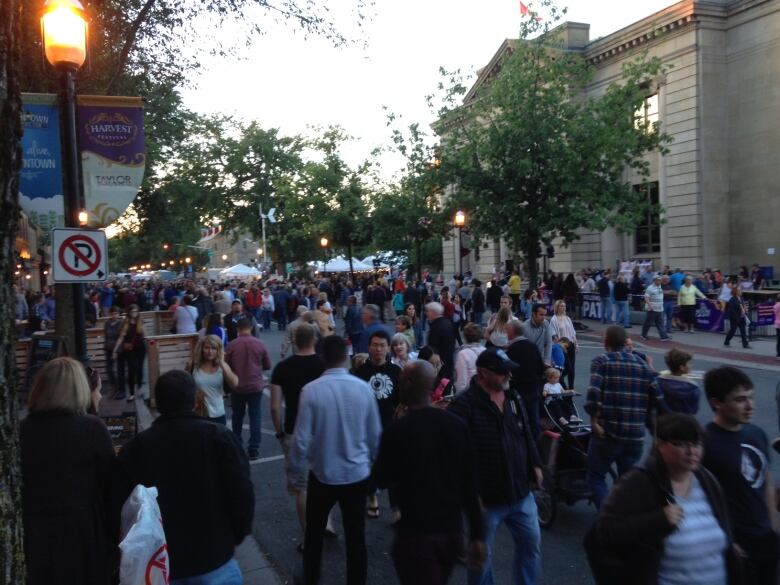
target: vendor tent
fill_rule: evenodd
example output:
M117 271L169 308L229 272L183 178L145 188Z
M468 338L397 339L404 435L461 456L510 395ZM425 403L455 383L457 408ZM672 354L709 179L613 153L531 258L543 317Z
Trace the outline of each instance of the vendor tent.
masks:
M220 277L225 278L257 277L261 274L255 269L249 266L242 264L238 264L220 271Z
M338 257L332 258L325 262L320 261L315 264L318 271L332 273L345 272L349 272L350 270L349 260L339 255ZM373 266L365 264L354 258L352 268L354 272L373 270Z

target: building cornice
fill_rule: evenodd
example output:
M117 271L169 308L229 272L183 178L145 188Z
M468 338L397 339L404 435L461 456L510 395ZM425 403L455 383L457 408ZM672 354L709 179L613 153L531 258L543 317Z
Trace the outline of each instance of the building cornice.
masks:
M719 16L725 16L724 7L705 2L697 2L693 0L684 0L632 24L607 36L589 43L582 53L590 64L598 64L614 59L623 57L627 53L643 47L663 35L692 25L698 4L707 4L720 12Z

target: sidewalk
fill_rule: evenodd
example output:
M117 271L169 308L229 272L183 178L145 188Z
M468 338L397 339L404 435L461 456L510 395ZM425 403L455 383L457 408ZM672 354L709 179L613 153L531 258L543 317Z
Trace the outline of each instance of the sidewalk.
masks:
M780 360L775 357L776 339L768 337L758 338L750 341L751 349L743 349L738 334L732 341L730 347L724 347L725 333L717 333L696 331L692 334L673 329L671 342L661 342L655 327L648 332L649 340L641 340L641 325L634 324L627 332L637 348L653 349L664 353L673 346L697 356L716 358L725 364L759 366L766 369L780 372ZM593 341L601 341L607 325L595 320L583 319L579 321L588 327L589 331L577 331L578 338Z
M241 569L244 579L244 585L283 585L282 581L268 559L261 551L255 538L250 534L244 540L235 550L235 557ZM150 427L156 415L149 410L142 400L136 400L139 433Z

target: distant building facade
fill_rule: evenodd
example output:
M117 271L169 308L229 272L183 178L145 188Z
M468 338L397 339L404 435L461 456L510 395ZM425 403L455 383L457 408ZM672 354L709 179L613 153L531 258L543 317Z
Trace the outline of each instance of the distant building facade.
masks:
M208 269L222 269L239 264L243 264L254 267L262 265L262 244L256 240L251 238L249 234L236 234L230 231L224 231L219 227L209 228L201 230L201 238L198 242L197 246L208 251L209 257Z
M555 256L547 263L550 269L567 272L590 266L614 266L620 260L639 259L694 271L709 267L731 272L740 265L756 263L777 268L775 250L780 251L780 197L777 186L780 146L780 0L684 0L605 37L590 41L588 24L568 22L559 26L567 49L580 52L595 67L595 76L587 91L592 97L602 94L610 83L620 80L622 64L644 50L670 67L664 76L649 82L643 115L661 122L662 130L673 138L666 155L649 154L650 171L648 197L663 206L663 218L650 214L632 234L580 231L580 238L566 249L555 243ZM508 260L517 262L522 258L499 240L485 241L475 250L464 232L462 267L485 278ZM444 273L458 273L458 235L456 230L443 246ZM514 41L507 40L479 75L475 87L490 77ZM641 178L628 175L640 190Z

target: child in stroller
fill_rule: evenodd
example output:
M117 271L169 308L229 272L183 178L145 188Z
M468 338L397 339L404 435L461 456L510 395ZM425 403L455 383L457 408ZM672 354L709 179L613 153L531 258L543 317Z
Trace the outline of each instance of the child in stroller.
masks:
M543 397L545 406L552 420L563 428L567 427L580 425L583 421L578 417L575 405L573 403L572 398L575 393L573 390L565 390L560 383L561 372L556 368L550 367L545 372L546 383L543 389Z

